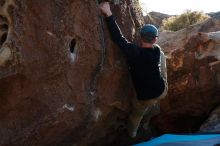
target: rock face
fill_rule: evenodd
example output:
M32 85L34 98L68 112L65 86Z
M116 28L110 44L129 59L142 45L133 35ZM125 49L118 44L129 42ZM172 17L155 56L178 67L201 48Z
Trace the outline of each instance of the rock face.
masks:
M0 145L37 146L66 146L75 145L79 146L98 145L107 145L116 140L119 127L125 125L125 120L129 113L129 98L133 96L133 89L127 69L125 60L118 48L112 43L104 21L100 15L97 6L99 1L81 0L46 0L0 0L0 66ZM120 5L113 5L112 9L119 21L123 32L127 32L124 35L132 41L135 37L135 29L142 24L141 19L136 20L136 18L142 18L139 10L136 6L137 1L130 2L122 0Z
M210 116L206 122L204 123L203 124L200 128L200 132L218 132L219 134L220 130L220 106L218 106L210 115Z
M158 43L162 46L168 57L168 72L169 92L167 97L161 104L161 114L153 119L152 123L156 128L162 132L194 132L198 130L201 125L208 116L213 108L220 104L220 96L219 91L220 84L219 80L220 72L219 67L220 69L220 32L214 32L220 29L219 22L220 24L220 17L214 17L216 18L211 18L205 22L176 32L169 32L160 34L160 38Z
M133 88L125 60L119 49L112 43L104 19L100 16L97 6L99 1L79 0L8 0L0 0L0 126L0 145L33 146L58 146L121 145L118 138L121 133L126 133L122 129L126 123L130 110L130 98L134 96ZM151 123L162 132L189 132L197 130L201 124L208 116L211 110L220 103L219 90L220 81L219 42L219 28L220 18L216 16L201 24L173 33L161 33L159 42L169 58L168 63L169 95L161 104L161 114L153 119ZM131 41L136 40L136 29L142 25L142 16L136 0L132 1L121 0L119 5L112 5L112 9L118 19L119 24L126 37Z

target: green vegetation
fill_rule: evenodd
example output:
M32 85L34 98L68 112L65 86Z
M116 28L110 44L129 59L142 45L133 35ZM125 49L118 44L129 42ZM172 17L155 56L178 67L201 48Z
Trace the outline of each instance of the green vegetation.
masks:
M163 20L163 30L167 30L176 31L181 29L186 28L191 25L194 24L199 23L207 19L208 18L210 17L204 13L200 11L195 11L187 10L187 11L180 15L170 17L167 19Z

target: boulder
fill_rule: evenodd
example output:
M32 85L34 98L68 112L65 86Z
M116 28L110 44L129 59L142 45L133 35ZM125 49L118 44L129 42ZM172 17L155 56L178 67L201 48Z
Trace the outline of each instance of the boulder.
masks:
M210 115L208 119L204 122L200 128L199 132L212 133L210 132L219 133L220 131L220 106L219 106L215 108Z
M0 0L0 90L0 145L35 146L66 146L75 145L80 146L97 145L107 145L118 140L119 128L123 126L129 113L130 105L130 97L134 96L133 88L127 68L125 60L119 49L112 42L104 19L100 14L98 7L98 1L82 0L46 0ZM136 28L142 24L142 16L136 1L128 4L128 1L122 0L119 5L112 5L112 8L125 35L131 42L135 37Z
M80 0L46 0L0 0L0 102L0 145L35 146L81 146L126 145L128 138L120 139L120 135L125 133L124 129L130 110L130 98L135 96L126 61L119 49L111 40L105 21L98 10L98 1ZM162 47L168 57L168 68L169 90L167 98L161 102L161 114L153 119L150 123L158 130L162 132L189 132L197 130L210 113L212 109L220 104L219 91L220 80L219 69L219 31L219 17L213 17L205 22L177 32L161 33L158 42ZM143 18L137 0L131 1L121 0L119 5L112 5L112 9L126 38L132 41L137 40L137 30L143 23Z
M219 37L220 33L219 31L220 16L215 18L211 18L203 23L191 26L188 28L175 32L169 32L161 33L158 43L160 44L167 56L169 92L167 97L161 103L161 113L152 120L151 124L159 131L163 133L173 132L178 133L196 132L209 115L211 111L215 106L220 104L220 98L219 89L220 85L219 78L220 74L219 70L220 66L220 57L219 59L220 49Z

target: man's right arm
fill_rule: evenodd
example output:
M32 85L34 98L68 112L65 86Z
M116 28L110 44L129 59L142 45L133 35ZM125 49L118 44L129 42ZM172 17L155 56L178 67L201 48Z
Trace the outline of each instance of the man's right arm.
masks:
M137 46L132 43L128 41L127 40L122 34L118 25L114 18L110 9L109 3L105 2L100 6L101 11L103 12L106 17L107 24L113 41L116 43L127 57L129 59L131 59L138 55L138 51ZM105 6L102 6L103 5Z
M137 46L130 42L123 36L119 27L114 17L113 16L112 14L111 16L110 16L106 18L108 27L113 41L118 45L123 52L124 53L125 53L127 57L132 58L130 57L135 57L136 54L137 56Z

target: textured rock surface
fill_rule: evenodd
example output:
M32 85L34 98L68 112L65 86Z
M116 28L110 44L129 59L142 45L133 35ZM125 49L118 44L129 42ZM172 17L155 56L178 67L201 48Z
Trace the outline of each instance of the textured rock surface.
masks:
M37 146L45 146L96 145L107 145L116 140L119 133L118 128L124 124L129 111L129 97L133 96L132 87L123 56L116 46L111 41L106 26L100 16L97 7L97 1L85 0L20 0L0 0L0 46L1 44L0 56L0 145ZM131 40L135 38L135 29L141 25L141 19L137 20L134 18L142 18L139 9L132 4L138 2L129 3L129 1L122 0L120 5L113 6L113 10L116 14L123 32L126 32L125 36Z
M208 116L213 108L220 103L219 78L220 73L219 71L220 63L219 59L220 49L219 36L220 32L210 32L219 30L220 17L216 17L210 19L205 22L176 32L162 33L160 36L159 43L165 51L168 57L168 69L169 91L167 98L161 103L161 114L152 120L152 124L159 130L163 132L194 132L198 130L200 126Z
M122 128L126 122L130 107L129 100L134 94L126 63L121 53L111 40L104 21L99 14L96 1L82 0L55 0L0 0L0 126L0 145L37 146L58 146L123 145L118 136L124 132ZM161 33L159 43L164 49L169 58L168 61L169 95L161 104L161 114L153 119L152 124L159 130L163 132L190 132L199 128L200 124L206 119L213 108L220 103L219 92L220 75L218 55L219 51L219 33L205 33L220 30L219 17L216 16L204 23L173 33ZM140 12L140 8L136 7L138 1L122 0L120 4L112 8L125 35L130 40L135 40L136 30L142 23L142 16Z
M210 115L210 116L206 122L204 123L203 124L200 128L200 132L218 132L219 134L220 130L220 106L218 106Z

